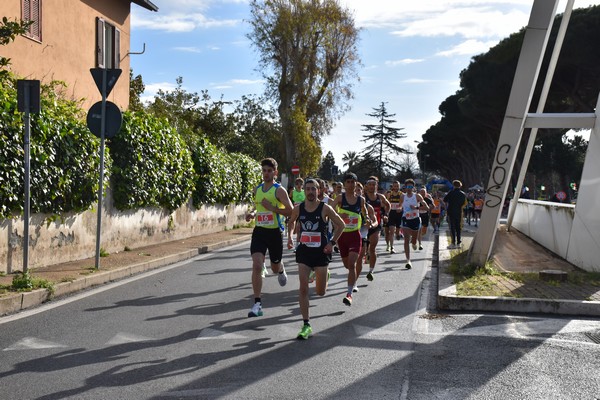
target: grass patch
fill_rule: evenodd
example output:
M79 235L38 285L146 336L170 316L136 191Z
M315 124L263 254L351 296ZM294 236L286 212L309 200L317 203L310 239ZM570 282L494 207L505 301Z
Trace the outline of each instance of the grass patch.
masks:
M576 284L582 284L586 283L595 286L600 287L600 273L596 272L586 272L579 271L575 272L569 272L567 276L567 281Z
M84 267L82 272L80 272L80 275L89 275L94 273L98 270L93 266L89 266L91 267Z
M108 257L109 255L109 254L104 248L100 248L100 252L99 256L102 257Z
M559 287L565 282L553 281L543 281L539 278L539 274L535 272L522 273L514 272L505 272L496 267L491 261L480 267L467 262L467 251L461 252L453 252L448 267L448 271L453 277L453 281L456 285L457 294L460 296L478 296L511 297L515 298L524 297L520 294L515 292L511 288L517 284L526 285L544 285L547 287ZM578 285L588 284L596 287L600 287L600 273L595 272L593 273L577 270L579 271L569 272L567 276L567 282Z
M46 279L36 278L31 275L29 271L25 272L16 272L14 276L13 275L12 285L10 286L10 290L20 292L28 292L34 290L43 288L48 290L52 295L54 292L54 284Z

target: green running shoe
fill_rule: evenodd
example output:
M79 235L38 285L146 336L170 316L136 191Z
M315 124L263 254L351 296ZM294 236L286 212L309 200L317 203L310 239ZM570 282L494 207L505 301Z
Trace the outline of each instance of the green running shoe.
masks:
M307 340L312 333L312 327L309 325L304 324L300 332L299 332L297 336L297 339L300 339Z

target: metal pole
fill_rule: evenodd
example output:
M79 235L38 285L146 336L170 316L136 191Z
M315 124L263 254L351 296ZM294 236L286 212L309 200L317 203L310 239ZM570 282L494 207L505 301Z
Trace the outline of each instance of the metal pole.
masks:
M574 0L568 0L561 22L549 64L548 69L538 104L537 109L537 113L543 112L557 63L573 8ZM513 198L510 203L507 222L507 229L510 231L516 210L517 205L534 146L538 130L538 128L532 128L529 137L520 172L518 178Z
M29 110L30 104L30 91L28 86L24 92L24 102L25 106L24 121L25 128L24 143L24 167L25 171L24 184L24 220L23 243L23 273L26 273L28 269L29 247L29 229L30 207L30 114Z
M102 213L103 187L104 173L104 163L105 141L105 130L106 108L107 71L105 67L102 72L103 73L102 84L101 130L100 158L99 176L98 203L97 223L96 242L95 268L99 270L100 248Z

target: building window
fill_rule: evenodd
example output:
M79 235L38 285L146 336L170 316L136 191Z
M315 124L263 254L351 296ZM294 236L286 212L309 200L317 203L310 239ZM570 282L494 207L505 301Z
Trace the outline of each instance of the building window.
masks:
M42 0L22 0L22 21L31 21L32 23L28 28L28 32L24 35L30 38L38 41L42 41L42 15L41 11L42 5Z
M115 26L100 18L96 18L96 67L100 68L115 69L119 68L120 62L120 31Z

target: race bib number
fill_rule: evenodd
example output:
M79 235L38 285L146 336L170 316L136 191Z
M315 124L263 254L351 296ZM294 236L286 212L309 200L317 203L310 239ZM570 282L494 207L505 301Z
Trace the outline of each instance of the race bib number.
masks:
M273 225L274 221L274 216L272 212L266 211L268 212L258 212L257 214L256 225L259 226L268 226Z
M344 217L343 220L346 226L346 229L354 229L358 227L359 216L348 216L346 217Z
M300 242L308 247L313 248L317 248L321 246L321 234L318 232L302 232L300 239Z
M390 209L396 211L396 210L400 209L400 203L390 203L391 205Z
M419 215L419 211L417 210L413 210L409 211L405 211L404 213L404 217L407 219L413 219L418 217Z

